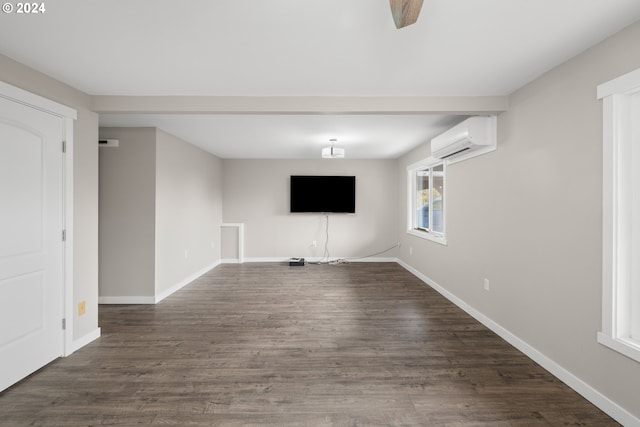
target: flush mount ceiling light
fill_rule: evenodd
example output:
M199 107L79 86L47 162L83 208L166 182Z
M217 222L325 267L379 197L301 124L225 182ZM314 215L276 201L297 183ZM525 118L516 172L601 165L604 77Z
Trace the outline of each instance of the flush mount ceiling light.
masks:
M337 142L337 139L330 139L331 144L332 145L328 147L324 147L322 150L322 158L344 158L345 154L345 150L342 148L335 147L335 142Z

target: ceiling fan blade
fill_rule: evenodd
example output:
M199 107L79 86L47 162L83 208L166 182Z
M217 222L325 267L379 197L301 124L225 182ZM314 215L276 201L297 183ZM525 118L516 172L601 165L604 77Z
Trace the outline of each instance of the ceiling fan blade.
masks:
M413 24L417 21L421 8L423 4L423 0L390 0L390 5L393 18L396 28L400 29L406 26Z

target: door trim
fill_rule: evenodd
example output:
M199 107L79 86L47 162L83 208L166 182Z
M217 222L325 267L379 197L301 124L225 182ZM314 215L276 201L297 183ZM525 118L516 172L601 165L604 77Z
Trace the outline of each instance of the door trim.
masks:
M66 233L66 238L63 248L63 299L64 303L63 314L66 321L66 327L63 333L63 356L68 356L75 350L73 344L73 236L73 209L74 205L73 194L73 130L74 122L77 118L77 110L27 91L0 81L0 97L63 118L64 127L63 131L66 143L66 153L63 157L63 222Z

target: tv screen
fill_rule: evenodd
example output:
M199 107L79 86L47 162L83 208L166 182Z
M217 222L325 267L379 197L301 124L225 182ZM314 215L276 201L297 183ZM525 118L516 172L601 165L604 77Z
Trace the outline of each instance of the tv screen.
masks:
M290 177L290 213L355 213L355 176L305 176L295 175Z

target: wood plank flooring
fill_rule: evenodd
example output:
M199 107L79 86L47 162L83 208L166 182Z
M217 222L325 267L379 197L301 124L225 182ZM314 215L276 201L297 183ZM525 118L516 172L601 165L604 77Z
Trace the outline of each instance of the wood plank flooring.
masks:
M0 395L0 426L168 425L173 426L504 426L613 426L618 424L551 375L395 263L364 263L294 267L278 264L222 265L155 306L100 306L101 338L69 357L58 360Z

